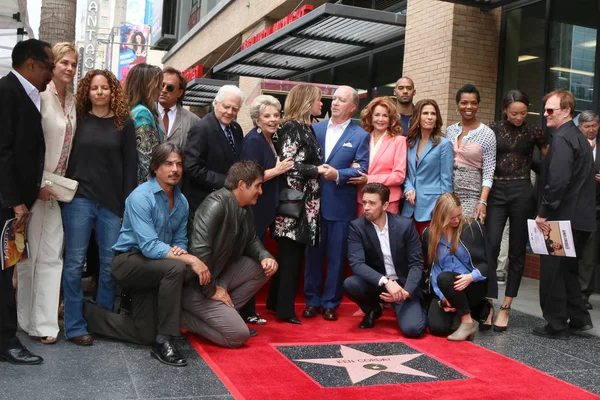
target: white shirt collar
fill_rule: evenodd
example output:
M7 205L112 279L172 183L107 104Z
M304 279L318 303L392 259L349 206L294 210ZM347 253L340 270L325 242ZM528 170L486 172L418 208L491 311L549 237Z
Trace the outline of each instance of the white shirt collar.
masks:
M351 118L340 124L334 124L330 118L328 122L327 128L332 127L336 127L341 126L343 130L345 130L351 121Z
M39 90L32 84L20 74L15 70L12 70L12 72L17 78L20 82L28 96L33 100L36 105L38 105L32 96L32 93L38 100L40 94Z
M374 226L376 230L377 233L380 234L386 233L388 230L388 219L387 212L385 212L386 221L384 226L382 230L379 229L378 225L373 222L370 221Z

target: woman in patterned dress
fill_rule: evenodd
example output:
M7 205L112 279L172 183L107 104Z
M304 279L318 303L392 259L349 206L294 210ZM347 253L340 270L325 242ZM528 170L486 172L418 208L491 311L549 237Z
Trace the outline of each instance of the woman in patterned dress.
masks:
M321 115L321 89L310 85L298 85L291 90L285 101L283 125L279 131L276 146L277 153L282 160L290 158L294 161L294 167L280 177L279 190L293 189L304 194L302 202L304 206L298 218L282 215L278 210L275 222L275 228L272 235L277 240L279 268L273 279L266 305L268 309L275 312L276 317L293 324L302 324L295 314L294 301L306 246L318 247L319 241L320 184L319 175L325 172L322 163L323 154L311 125L311 116Z
M473 84L466 84L458 90L456 97L457 111L461 117L461 122L449 126L446 131L446 137L452 142L454 150L454 174L453 181L454 193L460 198L464 215L485 222L488 196L493 183L496 153L496 138L494 132L487 126L477 119L477 113L479 109L480 93Z
M30 250L30 258L17 266L18 272L17 311L19 326L32 337L39 338L43 344L51 344L56 342L59 330L58 319L58 309L60 293L60 286L63 263L62 255L64 234L60 207L49 183L43 182L39 196L32 208L28 229L28 235ZM54 75L46 90L40 94L42 123L46 149L44 170L49 173L64 176L66 172L76 127L76 111L75 96L72 90L72 84L77 69L78 53L74 45L70 43L57 43L53 48L55 62Z
M138 164L137 181L138 185L147 181L149 176L149 167L152 150L164 141L162 132L159 126L156 105L159 93L162 87L162 79L163 75L160 68L149 64L142 63L134 66L128 73L125 84L125 93L131 112L131 116L134 122L135 126L138 160Z

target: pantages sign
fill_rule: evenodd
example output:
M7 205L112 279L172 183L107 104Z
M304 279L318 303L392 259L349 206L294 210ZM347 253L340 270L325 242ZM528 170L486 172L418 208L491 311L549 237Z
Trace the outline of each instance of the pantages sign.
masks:
M90 0L87 5L86 18L84 46L83 63L80 67L83 70L82 77L89 71L95 69L96 59L96 48L98 44L97 39L98 17L98 12L99 8L97 0Z

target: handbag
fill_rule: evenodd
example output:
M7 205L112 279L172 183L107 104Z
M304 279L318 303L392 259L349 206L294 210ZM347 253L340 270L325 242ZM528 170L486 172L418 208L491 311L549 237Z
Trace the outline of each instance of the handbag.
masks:
M58 197L56 199L59 201L67 203L71 202L75 195L78 187L78 183L76 180L70 179L44 170L43 175L43 179L45 186L49 187Z
M277 215L279 215L287 217L298 218L301 216L304 206L304 193L300 191L293 189L289 188L285 188L280 191L279 197L279 204L276 211Z

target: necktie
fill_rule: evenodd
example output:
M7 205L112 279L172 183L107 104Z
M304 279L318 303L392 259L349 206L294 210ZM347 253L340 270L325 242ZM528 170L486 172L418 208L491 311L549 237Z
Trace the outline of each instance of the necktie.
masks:
M232 152L235 158L237 159L237 155L236 151L235 144L232 132L229 126L228 125L225 129L227 139L231 147Z
M164 111L163 122L165 129L165 136L169 137L168 136L169 126L169 117L168 112L169 114L170 109L165 109Z

